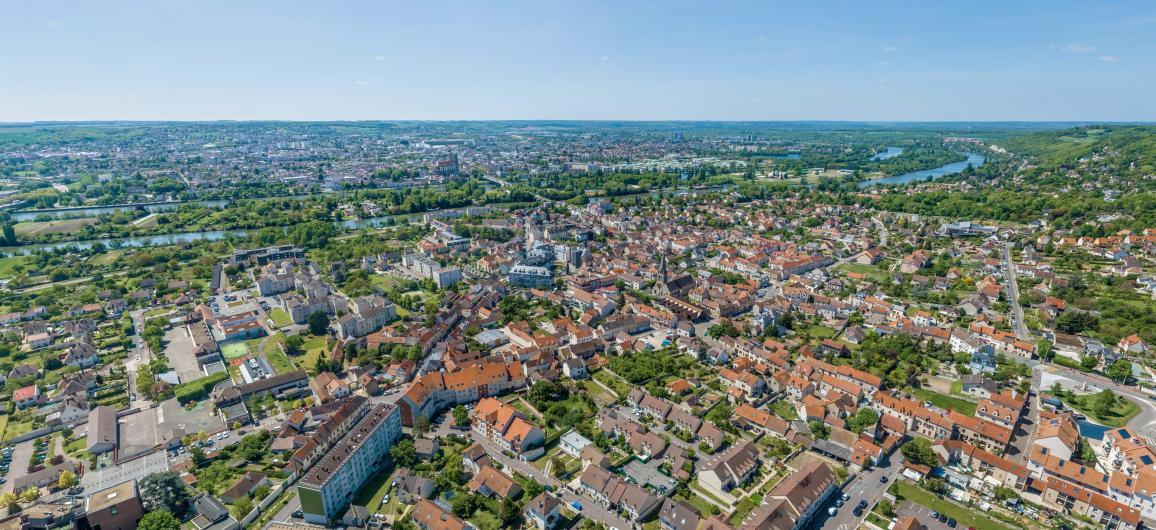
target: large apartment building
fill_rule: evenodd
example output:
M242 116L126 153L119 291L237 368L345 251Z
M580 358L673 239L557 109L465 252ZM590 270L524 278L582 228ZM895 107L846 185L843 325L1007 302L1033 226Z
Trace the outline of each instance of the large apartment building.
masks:
M298 485L298 491L305 520L311 523L327 524L337 516L341 510L348 506L361 486L372 476L379 471L391 448L402 434L399 408L393 405L379 404L373 407L328 454L312 467Z

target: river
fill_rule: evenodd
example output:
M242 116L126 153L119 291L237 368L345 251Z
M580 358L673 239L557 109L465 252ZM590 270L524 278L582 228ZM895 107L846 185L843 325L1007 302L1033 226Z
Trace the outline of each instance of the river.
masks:
M261 229L237 229L230 230L187 232L182 233L116 238L108 238L25 245L14 247L0 247L0 253L15 255L29 255L40 251L64 248L87 249L98 243L110 248L149 247L170 245L200 241L217 241L237 237L243 237ZM422 218L423 214L399 214L370 218L334 222L338 226L344 229L379 228L387 225L392 218L395 224L403 219L407 222ZM454 211L465 208L453 208L444 211ZM279 227L286 230L290 227Z
M937 178L962 172L969 165L976 167L982 166L986 160L986 156L976 153L966 153L966 160L948 164L935 168L911 172L889 177L862 181L858 184L859 188L863 188L879 184L904 184Z
M904 149L900 147L892 147L888 146L885 151L879 152L872 156L869 160L884 160L896 157L900 155L904 152Z

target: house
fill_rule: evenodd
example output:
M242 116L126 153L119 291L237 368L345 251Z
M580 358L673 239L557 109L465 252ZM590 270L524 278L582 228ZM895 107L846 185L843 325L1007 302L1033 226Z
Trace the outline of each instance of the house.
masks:
M22 409L28 408L39 403L41 395L40 389L35 383L34 384L18 389L13 392L12 398L17 408Z
M562 503L555 497L548 492L543 492L529 501L524 508L524 515L526 520L534 525L539 530L553 530L562 519L560 511Z
M745 484L759 467L759 449L752 443L744 440L732 446L722 453L714 456L701 466L698 477L699 483L715 491L726 493L738 486Z
M497 497L513 500L520 496L523 490L519 484L503 472L489 465L483 465L467 484L469 490L489 498Z
M221 494L221 499L228 503L232 504L241 499L249 496L262 487L270 486L270 481L266 476L260 473L250 471L244 474L240 479Z
M104 530L133 530L137 528L137 524L144 515L144 508L137 489L137 484L135 480L129 480L105 489L89 493L84 501L84 515L77 520L77 528L90 528Z
M701 519L697 511L692 507L681 501L666 498L663 502L658 515L658 520L660 528L667 530L698 530Z
M545 433L528 422L524 414L494 398L484 398L478 402L470 412L472 429L479 434L492 440L501 447L529 459L533 459L544 451Z
M798 530L808 528L825 503L837 491L838 481L834 473L827 464L820 462L810 462L775 486L763 499L763 503L752 511L743 522L742 528Z
M573 429L563 434L559 441L560 446L563 452L573 457L578 458L584 449L592 444L592 441L586 438Z
M411 519L413 523L423 530L471 530L475 528L469 523L453 515L427 499L420 499L414 507L411 513Z
M990 398L992 394L998 394L998 387L996 383L990 379L982 375L976 374L966 374L961 377L961 391L964 393L980 399L986 399Z
M395 474L392 480L392 486L399 501L405 504L414 504L423 499L428 499L433 493L435 489L435 483L431 480L427 478L414 475L409 468L401 468Z
M590 465L586 467L579 479L578 490L593 498L606 508L624 513L631 520L638 520L644 518L654 512L661 505L660 498L647 490L636 485L620 480L618 476L599 466Z

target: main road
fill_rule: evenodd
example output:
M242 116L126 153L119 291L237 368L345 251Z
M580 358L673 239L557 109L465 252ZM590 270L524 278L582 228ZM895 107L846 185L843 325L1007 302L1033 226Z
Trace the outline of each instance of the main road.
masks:
M813 530L853 530L858 528L872 507L882 499L890 482L898 476L902 467L895 460L901 456L897 450L884 465L871 468L860 473L845 486L841 491L837 491L817 513L814 522L809 526ZM851 497L832 517L827 511L844 492ZM862 516L855 516L853 511L861 500L868 501ZM881 477L886 477L886 482L881 482Z
M1011 242L1005 242L1001 249L1003 259L1004 269L1008 284L1008 301L1012 309L1014 320L1014 330L1016 335L1020 340L1029 341L1031 336L1024 322L1024 315L1019 302L1019 295L1015 264L1012 262L1010 250Z

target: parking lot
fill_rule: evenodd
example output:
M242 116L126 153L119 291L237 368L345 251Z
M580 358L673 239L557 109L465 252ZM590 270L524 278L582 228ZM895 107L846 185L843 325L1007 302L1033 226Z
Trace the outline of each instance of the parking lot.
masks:
M661 492L668 491L673 485L674 479L665 475L658 470L658 464L661 462L657 459L653 459L646 463L636 460L632 460L623 467L623 473L638 483L638 485L650 485Z
M192 381L204 376L197 362L194 350L193 340L188 334L185 326L177 326L167 331L164 338L166 345L164 351L170 365L176 372L182 382Z
M958 530L966 528L966 526L959 524L953 529L947 524L936 519L931 516L931 510L921 505L916 504L909 501L902 501L895 513L901 517L912 515L915 516L917 520L929 530Z
M158 420L161 424L161 434L171 429L182 429L188 434L194 434L203 431L207 434L212 434L225 429L224 421L217 415L213 413L210 405L206 402L201 402L192 410L182 407L176 399L171 399L164 402L155 410L159 410Z
M112 465L94 470L85 472L81 479L81 483L86 489L86 494L117 485L126 481L134 479L139 480L152 473L167 471L169 466L165 452L157 452L117 465Z
M11 492L13 488L13 480L17 477L27 474L27 469L32 456L35 451L34 440L29 440L14 445L8 472L6 475L7 481L0 488L0 492Z

